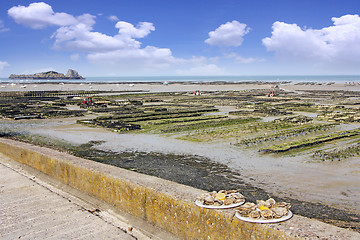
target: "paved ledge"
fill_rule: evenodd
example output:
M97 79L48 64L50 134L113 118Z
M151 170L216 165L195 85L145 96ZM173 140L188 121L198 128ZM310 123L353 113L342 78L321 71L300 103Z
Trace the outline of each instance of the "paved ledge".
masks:
M210 210L197 207L192 201L204 191L169 181L107 165L79 158L53 150L6 139L0 139L0 152L12 159L36 169L80 191L100 199L133 216L146 221L169 232L182 239L360 239L360 234L349 230L339 228L310 219L295 215L291 220L276 224L254 224L241 221L234 217L234 210Z
M0 224L0 239L91 239L112 239L117 238L130 240L139 239L133 234L127 232L127 229L123 229L104 218L103 213L96 212L92 213L86 208L78 202L71 201L62 194L55 192L31 178L23 173L18 171L8 164L4 156L0 153Z
M177 237L138 218L136 218L101 200L79 191L39 171L24 164L14 161L0 152L0 239L50 239L126 239L130 236L133 239L143 240L156 239L177 240ZM78 223L82 223L81 226L87 225L79 237Z

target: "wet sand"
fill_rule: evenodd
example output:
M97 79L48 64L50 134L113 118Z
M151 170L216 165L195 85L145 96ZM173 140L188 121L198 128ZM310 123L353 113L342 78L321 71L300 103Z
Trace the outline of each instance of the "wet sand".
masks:
M118 134L97 128L89 128L84 126L72 124L69 120L65 120L62 125L36 128L33 126L30 131L35 134L46 135L77 144L84 144L90 141L104 141L97 148L105 151L122 152L136 151L145 152L157 152L166 154L193 155L205 157L229 167L233 170L240 173L244 180L269 192L283 197L290 196L302 200L325 204L344 209L351 209L360 215L360 192L359 183L360 163L358 158L351 158L341 162L305 162L306 156L289 156L265 155L253 150L231 146L229 143L201 143L187 142L163 136L143 134Z

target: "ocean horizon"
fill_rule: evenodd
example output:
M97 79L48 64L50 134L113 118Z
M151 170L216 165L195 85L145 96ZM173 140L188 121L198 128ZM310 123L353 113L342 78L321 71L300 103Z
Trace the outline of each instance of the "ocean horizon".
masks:
M290 82L294 83L303 82L334 82L338 83L347 82L356 82L360 81L360 75L263 75L259 76L253 75L248 75L246 76L130 76L108 77L85 77L85 79L77 79L65 80L67 79L52 80L40 79L42 80L16 79L16 80L5 78L0 78L0 82L6 83L9 82L39 83L44 82L53 82L51 81L60 82L103 82L107 83L128 82L197 82L214 82L218 81L231 82L245 82L252 81L275 82Z

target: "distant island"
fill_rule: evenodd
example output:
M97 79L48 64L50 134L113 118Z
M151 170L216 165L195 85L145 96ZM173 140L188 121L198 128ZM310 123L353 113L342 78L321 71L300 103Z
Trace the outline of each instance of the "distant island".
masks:
M22 74L18 75L14 74L9 75L9 79L56 79L54 80L61 79L84 79L77 71L70 69L66 72L68 73L65 76L63 73L59 73L54 71L51 71L33 74L28 75Z

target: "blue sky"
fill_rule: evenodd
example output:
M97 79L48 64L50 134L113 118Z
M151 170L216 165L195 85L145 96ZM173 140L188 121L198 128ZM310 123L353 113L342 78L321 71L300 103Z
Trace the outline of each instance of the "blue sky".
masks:
M36 2L32 1L1 0L0 8L0 76L6 77L11 73L31 73L52 70L65 73L69 67L75 69L85 76L200 75L273 75L360 74L360 1L348 0L337 1L333 0L201 0L195 1L179 0L105 0L99 1L69 0Z

